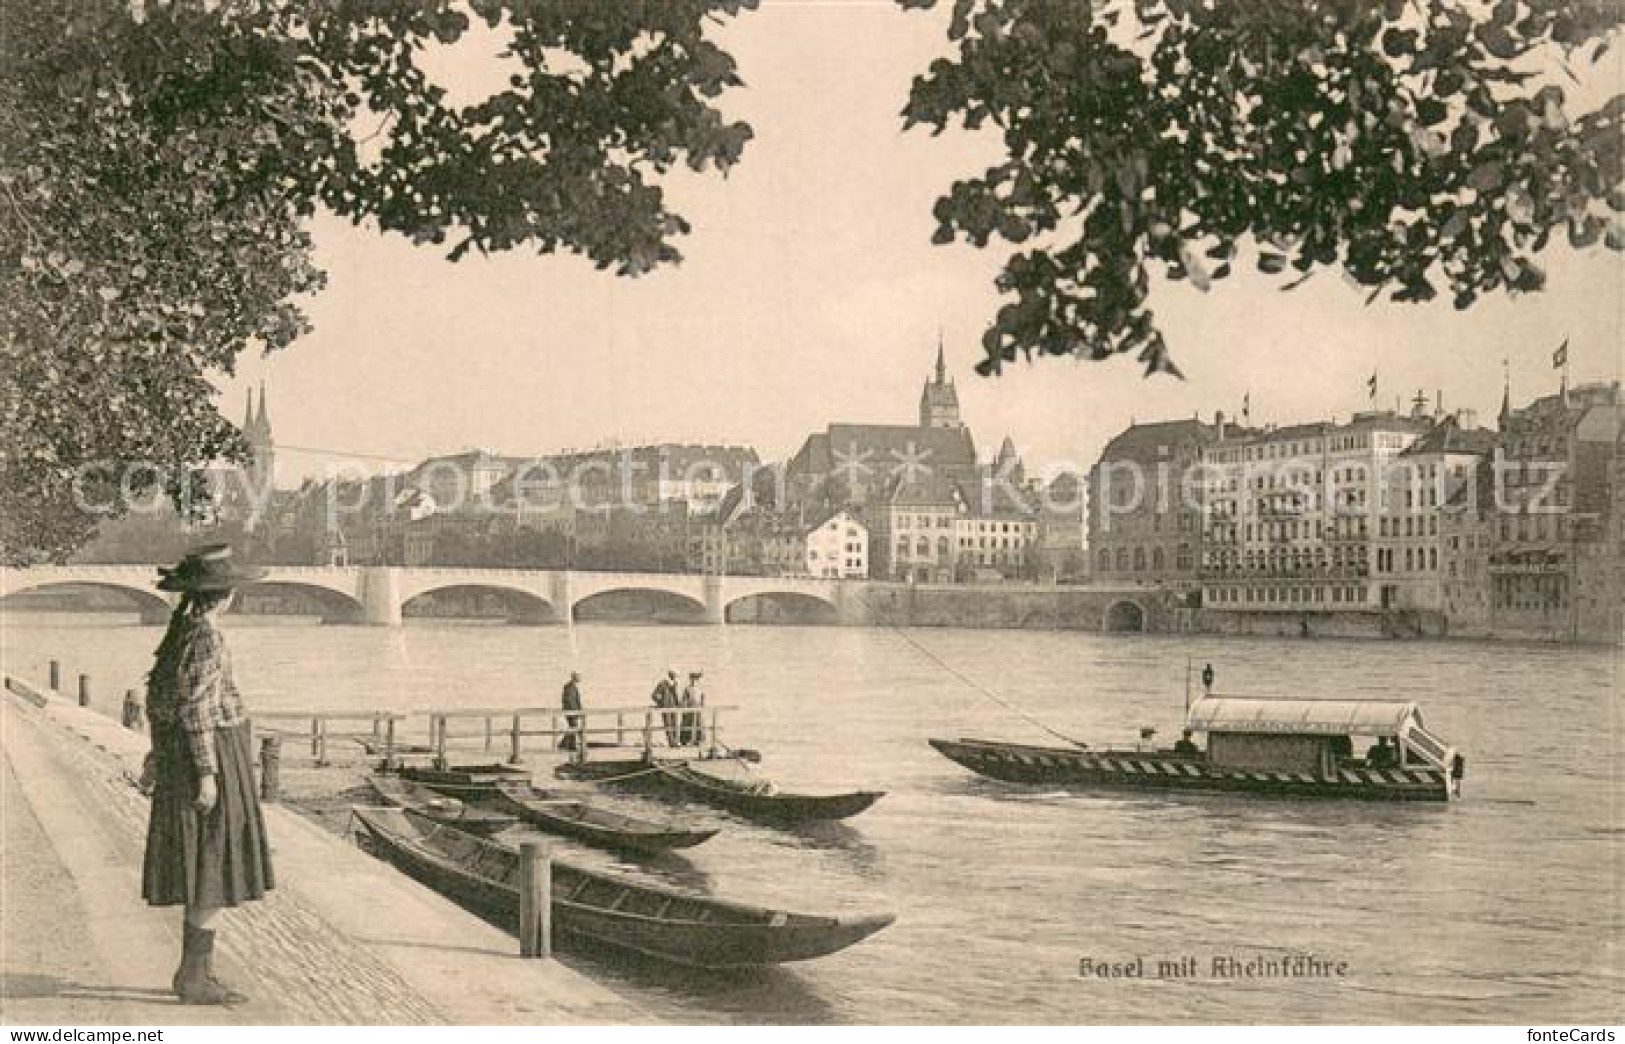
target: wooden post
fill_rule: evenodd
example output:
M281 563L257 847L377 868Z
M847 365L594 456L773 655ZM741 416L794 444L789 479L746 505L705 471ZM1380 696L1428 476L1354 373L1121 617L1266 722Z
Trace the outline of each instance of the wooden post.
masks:
M522 759L522 716L516 712L512 717L511 728L511 750L509 764L519 764Z
M318 719L319 728L317 743L316 765L320 767L328 764L327 753L327 741L328 721L324 718Z
M91 684L89 675L81 673L78 678L78 703L80 707L89 707L91 702Z
M710 740L709 753L711 757L715 757L718 748L721 744L718 724L720 716L720 708L710 710L710 729L709 736Z
M643 732L643 741L645 760L653 760L653 724L655 711L645 711L645 718Z
M395 744L396 720L394 716L390 714L385 725L384 744L384 766L386 770L392 770L397 767L395 756Z
M438 766L443 770L446 763L445 753L447 722L445 715L436 714L431 719L431 732L434 738L435 755Z
M616 746L620 747L625 745L624 734L624 712L617 712L616 723Z
M493 717L490 715L486 715L484 720L485 728L485 749L488 753L493 747Z
M320 745L320 718L312 716L310 729L311 739L311 754L313 759L319 763Z
M272 802L279 801L280 785L280 754L281 738L276 735L269 735L262 738L260 755L261 769L261 781L260 790L262 800Z
M551 903L551 853L548 843L537 841L522 842L520 849L520 885L519 933L522 957L552 957Z
M58 660L53 659L49 661L48 676L48 687L51 692L55 693L59 693L61 688L61 666Z
M138 701L135 689L127 689L125 694L121 718L124 727L134 730L139 730L143 725L143 713L142 704Z

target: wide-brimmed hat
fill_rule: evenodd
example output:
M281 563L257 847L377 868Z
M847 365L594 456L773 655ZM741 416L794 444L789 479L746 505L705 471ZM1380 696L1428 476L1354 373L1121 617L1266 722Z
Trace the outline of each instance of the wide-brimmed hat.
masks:
M240 564L235 559L230 545L220 544L200 548L188 554L174 567L159 569L161 577L156 586L162 591L223 591L264 578L267 574L267 570Z

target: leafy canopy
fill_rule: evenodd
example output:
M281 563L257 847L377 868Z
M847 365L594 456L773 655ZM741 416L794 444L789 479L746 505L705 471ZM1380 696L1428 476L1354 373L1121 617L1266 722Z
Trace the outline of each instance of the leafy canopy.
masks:
M713 103L739 81L732 58L706 38L707 25L756 5L751 0L161 0L0 0L0 393L4 406L0 474L0 553L9 561L65 556L91 536L102 505L115 508L164 488L188 503L196 465L247 452L239 432L217 412L208 373L229 373L247 345L276 352L307 328L298 300L323 286L303 221L319 207L422 243L445 244L452 260L471 250L571 251L628 276L680 259L673 240L689 227L665 205L659 176L675 167L725 170L739 159L751 129L723 118ZM513 74L506 87L474 104L458 105L423 70L427 51L456 44L478 28L505 41Z
M1420 302L1447 291L1460 309L1492 291L1536 292L1546 278L1535 258L1555 233L1577 247L1623 247L1622 96L1588 112L1572 112L1564 86L1542 72L1603 56L1625 15L1613 0L1104 0L953 0L949 36L957 50L916 79L903 115L907 125L997 127L1006 157L980 176L956 182L936 204L937 243L963 239L981 248L996 236L1016 246L996 284L1009 299L984 337L984 375L1023 355L1076 355L1096 359L1134 351L1150 373L1178 373L1149 303L1152 271L1206 290L1248 261L1290 289L1323 267L1337 268L1375 297ZM905 7L934 7L938 0L898 0Z

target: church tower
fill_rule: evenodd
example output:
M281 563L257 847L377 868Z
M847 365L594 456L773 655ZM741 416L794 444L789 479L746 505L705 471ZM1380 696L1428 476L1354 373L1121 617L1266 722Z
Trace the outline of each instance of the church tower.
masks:
M922 391L919 410L919 423L921 427L938 428L957 428L962 427L956 390L952 382L946 375L944 352L940 332L934 378L926 382Z
M251 459L248 465L249 487L256 491L266 491L274 488L274 445L268 412L265 388L262 381L260 388L259 407L255 412L252 389L248 394L248 402L243 431L251 450Z

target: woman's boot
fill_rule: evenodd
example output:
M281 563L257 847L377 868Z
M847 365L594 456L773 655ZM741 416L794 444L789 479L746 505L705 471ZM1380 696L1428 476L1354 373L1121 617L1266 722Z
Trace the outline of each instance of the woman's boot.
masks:
M248 999L210 977L215 931L195 927L187 922L181 968L176 977L176 993L184 1005L224 1005L240 1003Z

